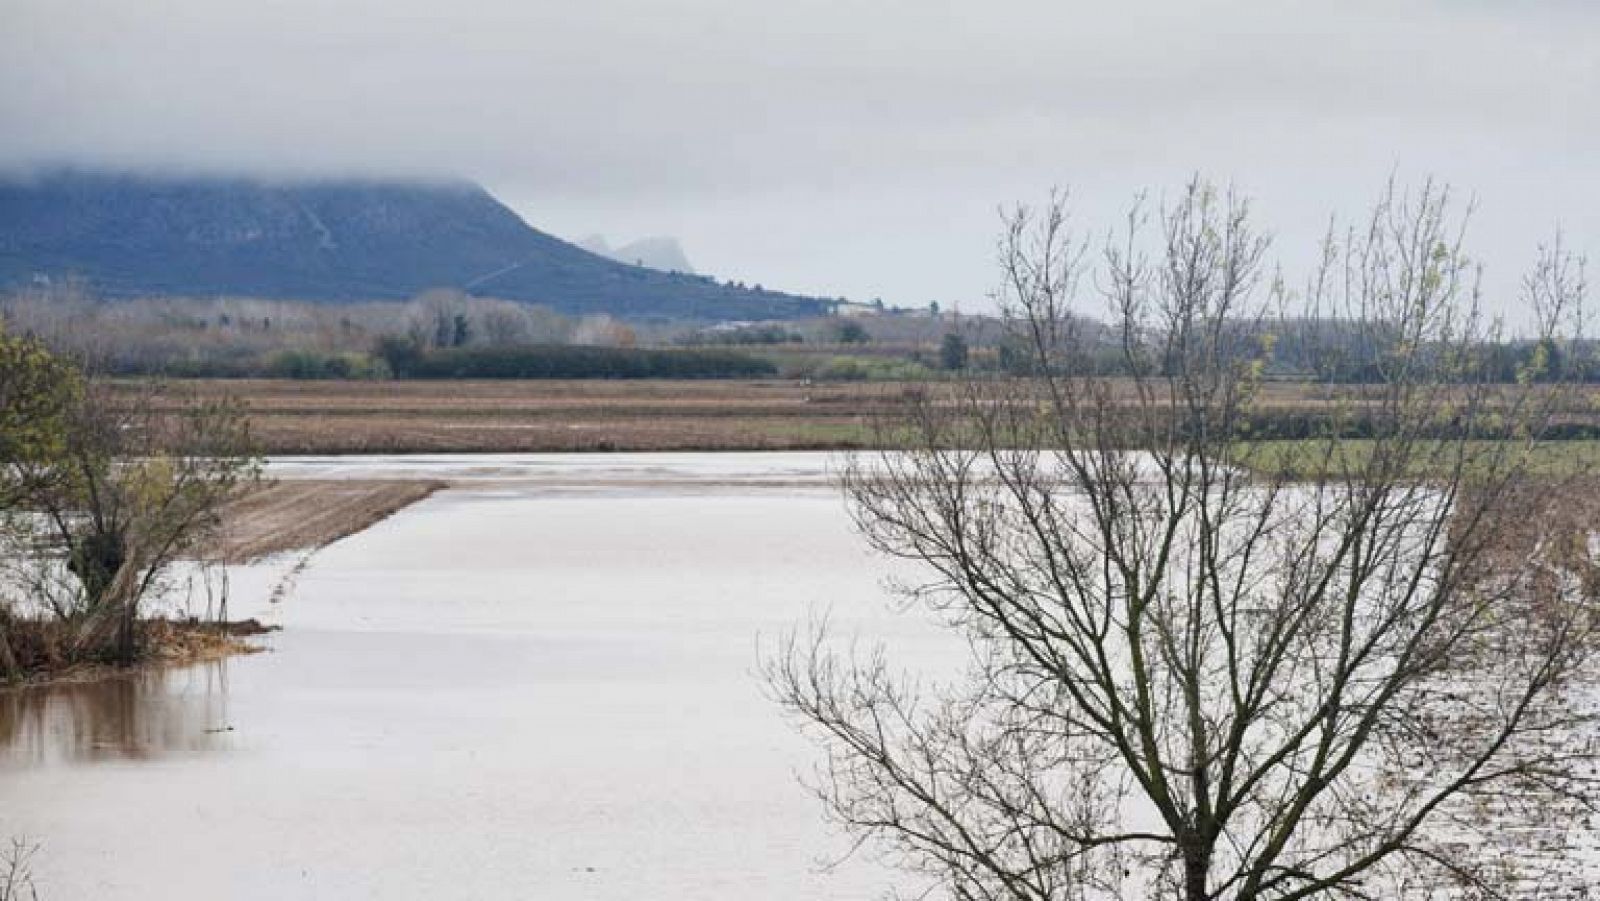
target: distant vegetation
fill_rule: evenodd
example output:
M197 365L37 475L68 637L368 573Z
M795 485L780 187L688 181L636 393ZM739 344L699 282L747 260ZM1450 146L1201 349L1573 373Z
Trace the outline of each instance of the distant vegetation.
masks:
M830 381L922 381L969 375L1038 377L1037 365L1016 334L997 318L892 308L852 310L853 314L782 321L730 321L714 325L622 319L607 315L570 316L544 306L434 290L404 302L373 302L338 305L240 298L107 300L93 295L83 283L70 281L0 296L0 319L13 334L37 337L43 344L106 374L217 378L356 379L414 378L788 378ZM1222 340L1256 361L1267 379L1352 384L1381 383L1385 378L1384 337L1332 322L1279 321L1235 324ZM1600 382L1589 344L1573 350L1510 339L1474 346L1469 371L1476 380L1509 384L1528 379ZM1114 333L1091 319L1073 323L1080 332L1079 351L1057 363L1063 374L1118 377L1131 375Z
M352 379L485 377L526 378L657 378L778 377L842 380L927 379L940 367L942 337L957 329L970 336L962 340L982 346L983 319L937 319L917 311L884 312L865 323L831 317L781 322L732 322L714 326L622 320L606 315L568 316L542 306L444 291L430 291L410 301L335 305L239 298L106 300L95 296L81 283L67 282L0 297L0 317L14 334L35 336L50 347L108 374L230 378ZM973 351L977 369L997 360L991 347Z

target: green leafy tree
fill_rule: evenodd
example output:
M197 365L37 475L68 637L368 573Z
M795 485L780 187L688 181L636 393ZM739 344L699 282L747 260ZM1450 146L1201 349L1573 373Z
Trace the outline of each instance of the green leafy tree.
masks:
M940 348L940 366L947 371L958 371L967 368L969 354L967 341L960 335L952 332L943 336Z
M858 323L848 320L838 322L835 328L835 335L838 342L844 344L865 344L871 340L870 334Z
M67 417L82 395L82 381L76 369L32 339L10 336L0 330L0 507L8 509L21 497L37 486L39 479L49 473L49 462L60 458L65 451Z

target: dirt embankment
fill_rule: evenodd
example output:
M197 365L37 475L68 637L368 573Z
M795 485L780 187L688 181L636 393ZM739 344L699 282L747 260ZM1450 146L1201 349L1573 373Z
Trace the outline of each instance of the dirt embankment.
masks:
M223 512L222 554L227 562L246 562L283 551L317 548L365 529L401 509L423 499L445 486L441 481L376 481L280 480L251 487L226 506Z

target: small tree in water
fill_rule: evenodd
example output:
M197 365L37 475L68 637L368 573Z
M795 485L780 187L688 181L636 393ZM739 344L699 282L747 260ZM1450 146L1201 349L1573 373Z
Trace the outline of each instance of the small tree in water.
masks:
M1135 210L1125 233L1103 250L1091 281L1086 248L1070 238L1062 203L1011 218L1003 244L1005 299L1033 357L1031 379L981 382L923 400L894 434L910 448L856 459L844 478L856 523L877 550L918 563L928 580L908 591L966 634L974 651L970 680L930 697L874 654L862 659L835 652L823 632L791 635L764 665L776 697L828 750L814 787L835 820L956 899L1154 898L1211 899L1383 898L1504 895L1561 878L1563 841L1584 830L1595 756L1584 674L1595 640L1594 576L1586 549L1552 519L1528 516L1562 487L1533 473L1529 461L1570 395L1528 373L1514 385L1489 385L1475 361L1497 331L1478 311L1477 272L1460 250L1444 191L1385 197L1364 226L1328 240L1320 267L1297 296L1265 272L1266 241L1251 227L1246 203L1196 182L1155 219L1156 251L1141 252L1149 218ZM1328 334L1382 374L1373 386L1320 385L1315 415L1296 416L1297 441L1262 441L1272 333L1293 328L1303 347ZM1567 350L1583 289L1578 264L1555 248L1526 282L1540 337ZM1124 377L1091 377L1070 362L1098 350L1113 335ZM1078 316L1088 283L1107 301L1109 330ZM1350 361L1311 352L1312 379ZM1546 854L1533 853L1525 836L1543 823Z
M161 578L181 556L202 556L219 523L222 505L240 484L257 478L259 468L245 418L236 403L174 396L158 383L114 385L90 379L72 390L60 414L60 433L47 452L14 456L6 461L10 483L26 487L9 499L7 523L11 545L31 550L13 563L12 581L18 581L68 629L71 658L130 661L139 654L137 623ZM80 384L75 371L62 369L75 387Z

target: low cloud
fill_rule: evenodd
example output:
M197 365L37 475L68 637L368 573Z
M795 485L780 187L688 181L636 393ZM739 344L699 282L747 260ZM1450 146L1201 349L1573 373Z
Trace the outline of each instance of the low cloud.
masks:
M1591 163L1600 147L1599 12L1586 3L1150 2L1112 5L1041 0L978 3L598 0L590 3L414 2L222 4L201 0L0 0L0 168L59 162L270 175L417 175L473 177L508 199L537 226L566 235L675 233L709 272L819 293L979 305L989 283L996 205L1037 197L1052 184L1074 184L1086 220L1105 221L1136 188L1172 186L1197 169L1255 190L1289 257L1310 244L1329 211L1360 206L1392 171L1412 179L1435 173L1479 195L1482 254L1507 271L1497 293L1505 295L1540 234L1560 220L1580 245L1600 236L1600 187Z

